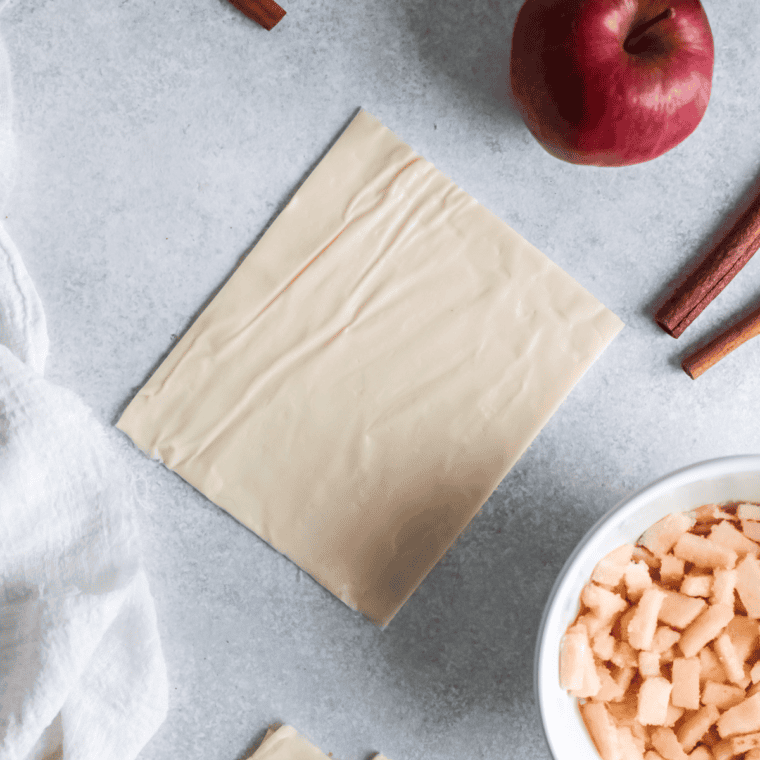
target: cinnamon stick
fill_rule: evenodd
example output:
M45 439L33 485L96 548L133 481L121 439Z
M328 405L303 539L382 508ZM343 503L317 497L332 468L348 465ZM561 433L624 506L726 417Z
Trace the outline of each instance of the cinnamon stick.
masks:
M682 363L682 368L691 378L695 379L746 341L760 334L760 305L755 310L715 337L704 346L685 358Z
M273 0L229 0L232 4L247 16L258 23L267 30L271 30L286 14L286 11Z
M675 338L679 337L683 332L704 309L726 286L744 266L760 247L760 193L758 193L747 210L743 213L727 234L710 252L701 263L673 293L655 315L656 322L667 332Z

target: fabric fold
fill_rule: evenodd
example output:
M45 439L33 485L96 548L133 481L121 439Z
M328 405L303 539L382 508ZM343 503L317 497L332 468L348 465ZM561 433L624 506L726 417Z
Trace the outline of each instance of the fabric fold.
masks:
M141 560L135 512L137 502L134 487L114 440L116 434L104 428L76 395L42 378L48 351L48 336L42 303L12 240L0 226L0 760L133 760L166 718L168 686L153 600ZM0 114L0 195L6 189L4 117ZM0 50L0 113L5 102L4 51Z

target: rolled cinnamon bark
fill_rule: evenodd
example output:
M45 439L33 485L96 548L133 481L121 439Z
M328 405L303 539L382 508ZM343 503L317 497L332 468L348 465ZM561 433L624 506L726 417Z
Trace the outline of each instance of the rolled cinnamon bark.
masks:
M691 378L695 379L719 361L748 340L760 334L760 306L745 317L715 337L707 344L684 359L682 363L682 368Z
M726 286L743 267L760 247L760 192L750 206L737 221L728 233L679 287L673 293L667 301L656 313L655 320L663 329L675 338L679 337L683 332L704 309Z
M247 16L255 21L269 31L286 15L286 11L273 0L229 0L232 4Z

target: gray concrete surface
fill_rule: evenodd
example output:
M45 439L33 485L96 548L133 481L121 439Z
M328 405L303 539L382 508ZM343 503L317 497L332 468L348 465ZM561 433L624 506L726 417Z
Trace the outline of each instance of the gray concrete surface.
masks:
M760 342L749 344L694 383L678 367L684 353L760 295L760 260L752 262L678 342L655 327L651 312L671 281L696 257L757 179L760 160L758 98L760 17L752 0L705 1L715 37L717 54L713 100L698 131L678 148L654 162L625 169L584 168L561 163L539 148L505 98L505 66L518 0L354 0L350 3L283 0L289 15L269 34L222 0L148 1L12 0L0 16L13 72L19 163L16 185L4 210L5 224L22 252L46 304L51 336L50 378L77 391L109 425L171 345L225 279L361 105L574 276L624 320L628 326L585 377L462 536L385 631L378 631L170 472L123 444L146 496L141 518L145 556L156 601L171 682L169 719L141 755L142 760L244 760L271 721L290 722L340 760L363 760L376 750L395 760L504 758L548 759L532 693L532 660L536 632L545 598L566 556L596 519L628 493L673 469L705 458L760 450Z

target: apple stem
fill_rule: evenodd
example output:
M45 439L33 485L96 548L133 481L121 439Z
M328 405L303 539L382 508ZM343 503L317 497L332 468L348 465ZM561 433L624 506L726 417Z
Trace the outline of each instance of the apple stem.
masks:
M629 35L626 39L624 45L625 50L630 53L635 53L638 45L652 26L664 20L671 18L674 14L673 9L669 7L655 17L638 25Z

